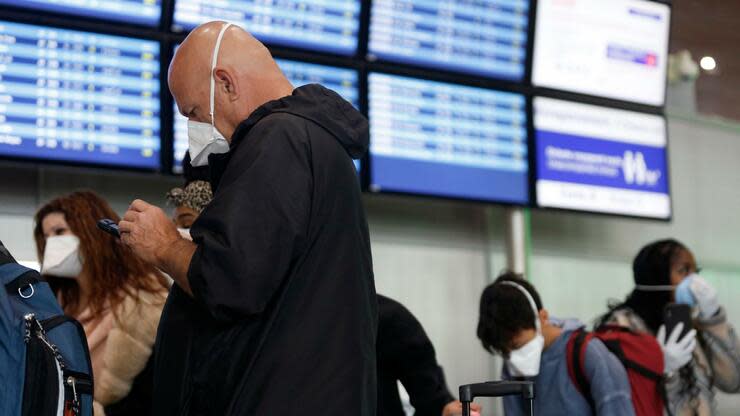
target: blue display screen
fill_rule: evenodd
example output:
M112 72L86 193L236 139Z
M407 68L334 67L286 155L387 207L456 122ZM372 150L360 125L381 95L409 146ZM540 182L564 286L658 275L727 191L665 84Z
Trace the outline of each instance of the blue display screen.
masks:
M159 42L0 21L0 155L6 156L155 169L160 166L160 113Z
M317 83L335 91L359 109L358 74L356 70L281 59L275 59L285 75L296 88L306 84ZM181 163L188 148L187 119L179 113L175 106L174 162L173 169L177 174L183 171ZM359 169L359 161L355 164Z
M173 24L174 31L189 30L202 23L215 20L222 20L232 22L247 30L260 40L266 43L310 50L347 55L353 55L357 48L361 4L360 0L283 0L279 1L271 0L176 0Z
M150 26L157 26L160 21L162 5L160 0L34 0L0 0L0 5L8 5L37 10L82 16Z
M615 214L666 219L671 216L671 207L668 178L667 142L665 121L662 116L627 111L538 97L534 102L534 119L537 159L537 201L540 206Z
M524 95L377 73L371 73L369 77L369 107L371 142L370 150L372 191L387 191L519 204L528 204L527 116Z
M374 0L372 4L370 29L369 58L422 66L432 68L516 81L521 81L525 75L529 6L529 0Z

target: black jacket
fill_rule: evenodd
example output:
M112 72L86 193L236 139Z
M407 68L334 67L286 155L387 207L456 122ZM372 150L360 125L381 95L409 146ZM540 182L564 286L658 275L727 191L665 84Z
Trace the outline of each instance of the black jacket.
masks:
M416 416L440 416L445 405L455 400L448 389L442 369L437 363L433 346L421 325L411 313L401 304L389 298L378 295L379 324L377 342L378 402L378 416L404 416L404 412L398 392L397 382L400 381L409 394L410 400L415 409Z
M368 146L368 121L338 94L315 84L297 88L291 96L264 104L237 128L232 138L230 153L209 156L214 198L194 224L190 232L198 247L189 266L188 278L195 300L174 285L164 309L156 343L154 415L347 415L374 416L376 400L375 347L377 324L377 308L368 231L359 184L352 159L362 157Z

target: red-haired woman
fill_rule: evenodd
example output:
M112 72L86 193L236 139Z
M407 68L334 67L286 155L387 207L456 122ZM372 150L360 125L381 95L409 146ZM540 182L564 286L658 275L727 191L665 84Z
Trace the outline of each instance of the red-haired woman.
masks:
M34 235L42 271L58 298L65 312L81 322L86 332L92 361L94 380L95 415L149 414L151 405L151 371L150 358L159 320L167 293L166 279L153 267L143 263L126 247L113 237L99 230L96 226L98 219L109 218L117 222L119 218L106 201L92 192L80 191L56 198L46 204L36 213Z

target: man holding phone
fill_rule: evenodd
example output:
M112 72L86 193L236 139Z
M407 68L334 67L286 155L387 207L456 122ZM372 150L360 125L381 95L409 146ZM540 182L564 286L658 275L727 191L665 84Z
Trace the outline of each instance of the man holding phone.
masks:
M377 306L367 225L353 159L363 156L368 144L368 120L337 94L316 84L293 89L263 44L238 27L222 22L211 22L194 29L178 49L169 68L169 86L181 112L188 118L189 150L194 167L208 165L214 197L191 227L192 242L183 238L165 213L159 208L136 199L120 223L121 239L140 257L158 266L175 280L162 316L156 343L154 409L155 415L344 415L375 416Z

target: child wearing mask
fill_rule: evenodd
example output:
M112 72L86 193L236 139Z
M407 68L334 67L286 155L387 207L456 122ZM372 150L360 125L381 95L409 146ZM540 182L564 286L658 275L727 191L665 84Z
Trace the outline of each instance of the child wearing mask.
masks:
M160 316L167 293L166 281L155 268L143 263L115 238L97 228L96 223L99 219L108 218L118 222L119 217L102 198L91 192L79 191L54 199L39 209L35 216L34 238L43 273L57 297L65 313L75 318L83 325L87 338L93 368L95 416L135 415L151 413L151 395L152 377L150 359Z
M669 414L676 416L692 415L705 416L718 414L714 397L715 389L728 393L740 393L740 346L734 330L727 320L727 315L719 303L716 290L699 275L695 259L691 251L678 241L669 239L654 242L642 248L634 260L633 265L635 288L623 303L611 306L610 311L601 319L601 323L617 324L639 331L655 334L663 350L666 376L665 387ZM666 333L663 317L665 306L672 302L692 305L694 312L694 329L679 339L683 326L679 324L670 335Z
M595 339L588 343L585 354L584 373L590 384L590 392L595 406L593 411L587 399L578 390L569 376L566 352L567 343L572 332L584 326L576 320L561 320L550 316L534 287L519 275L512 273L505 273L483 291L480 303L480 313L477 334L485 349L491 353L501 355L504 361L502 378L507 380L521 378L533 380L535 384L534 414L538 415L601 416L625 416L634 415L629 382L624 367L599 339ZM520 397L504 397L504 408L506 416L525 415L524 407Z

